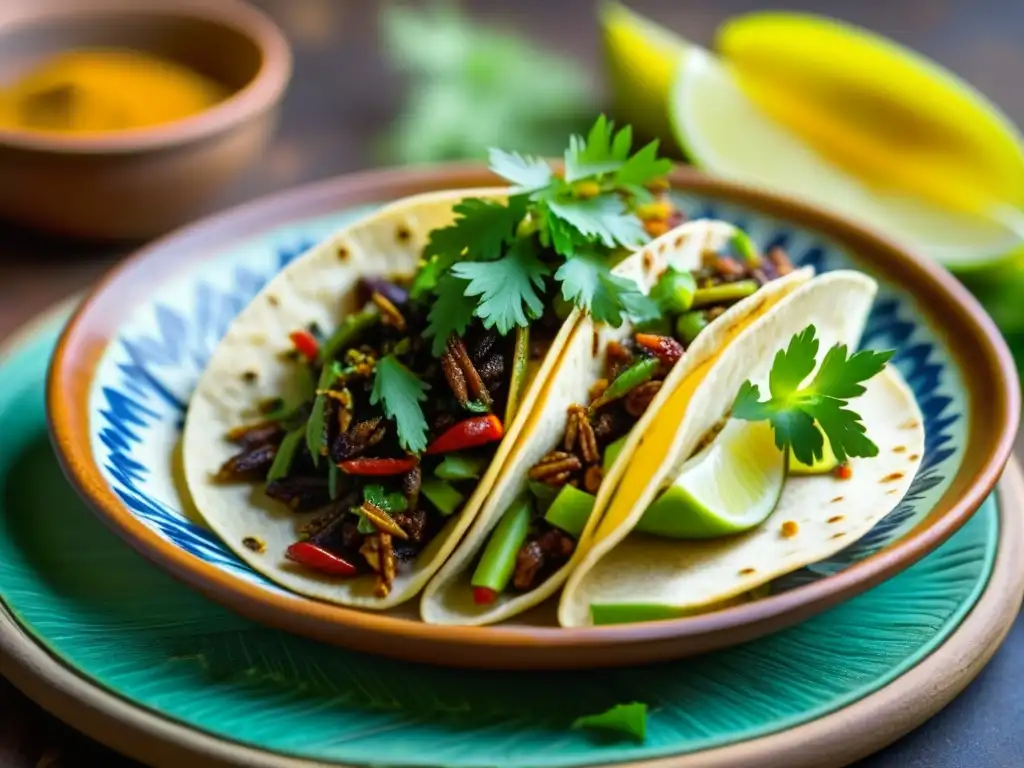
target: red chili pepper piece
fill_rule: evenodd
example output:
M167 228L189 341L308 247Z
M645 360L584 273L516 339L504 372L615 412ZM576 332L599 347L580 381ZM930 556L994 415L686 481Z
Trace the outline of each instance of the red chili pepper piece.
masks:
M417 466L416 458L408 458L360 458L343 461L337 465L344 472L352 475L375 476L384 476L404 474L413 470Z
M319 343L311 333L305 330L293 331L289 336L295 349L305 358L310 361L316 360L319 352Z
M307 541L300 541L289 546L286 552L288 558L310 569L329 575L343 577L352 577L358 575L358 569L350 562L318 546Z
M475 447L499 440L504 436L504 430L501 421L496 415L489 415L469 418L454 425L444 432L426 448L426 454L445 453Z
M664 364L670 366L675 364L683 354L684 348L678 341L671 337L652 334L637 333L635 338L637 343L658 357Z
M473 599L475 604L480 605L488 605L494 603L498 593L491 588L478 586L473 588Z

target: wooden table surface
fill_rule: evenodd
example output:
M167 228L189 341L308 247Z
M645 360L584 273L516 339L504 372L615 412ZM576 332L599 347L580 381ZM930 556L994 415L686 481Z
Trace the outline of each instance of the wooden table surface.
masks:
M377 43L376 4L360 0L258 0L284 29L295 49L295 77L287 95L281 128L267 155L225 194L217 209L290 186L374 165L373 143L399 110L404 82L383 60ZM1024 57L1020 42L1024 26L1024 4L1014 0L888 0L788 0L787 8L825 13L872 28L924 52L957 71L1002 106L1020 124L1024 124L1024 90L1020 86ZM0 224L0 338L58 300L89 285L128 251L124 248L99 247L60 241ZM139 765L112 753L77 734L36 707L0 677L0 768L72 768L91 764L114 768ZM529 34L547 48L573 55L596 72L600 62L594 1L588 0L518 0L514 4L479 1L463 3L474 15ZM717 25L731 14L770 7L764 0L632 0L629 5L694 39L709 44ZM938 766L924 742L915 735L863 764L867 766ZM1020 671L1020 659L1009 646L1024 648L1024 629L1018 626L992 665ZM946 754L941 765L1010 765L1004 762L954 762ZM964 696L968 696L991 675L987 673ZM966 743L974 738L973 732L958 735ZM953 739L951 724L940 738Z

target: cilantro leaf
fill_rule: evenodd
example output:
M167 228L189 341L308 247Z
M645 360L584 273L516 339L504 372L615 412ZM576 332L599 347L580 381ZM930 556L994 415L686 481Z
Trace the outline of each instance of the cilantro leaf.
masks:
M629 312L628 304L632 303L633 309L645 313L650 310L643 303L644 296L633 282L619 275L614 275L603 257L593 253L581 253L568 258L555 274L555 280L560 283L563 298L590 312L595 320L617 327L621 325L623 312ZM660 317L656 304L652 310Z
M403 449L413 453L421 453L427 446L427 423L419 403L427 399L426 391L430 388L392 354L384 357L377 364L373 386L370 397L370 405L381 403L385 413L396 425L399 442Z
M532 192L547 186L551 180L553 175L551 169L545 160L538 158L492 148L489 152L489 162L491 170L514 184L516 192Z
M407 509L408 503L406 499L402 493L397 491L390 494L386 493L382 485L376 484L364 486L364 500L372 504L382 510L389 513L399 513L403 512Z
M587 237L597 239L600 243L609 248L620 246L633 248L643 244L649 239L639 218L629 212L621 199L613 194L603 194L592 198L566 201L551 201L547 203L549 212Z
M572 729L582 729L586 728L616 731L632 737L640 741L644 740L646 735L647 705L639 702L632 702L627 704L618 704L603 712L577 718L572 725Z
M846 401L865 393L862 383L881 372L893 351L862 351L850 356L845 345L837 344L827 352L814 378L804 388L799 387L813 371L819 346L814 326L810 325L791 339L787 348L776 353L769 376L770 399L762 400L759 388L748 380L743 383L733 404L732 417L751 421L769 420L774 430L776 445L782 450L789 448L800 462L809 464L823 456L824 435L838 460L843 463L849 457L871 457L877 455L879 449L868 437L860 415L846 407Z
M449 274L442 277L437 285L435 293L436 297L428 315L429 324L424 331L424 336L432 339L432 354L437 357L443 354L449 338L454 334L461 337L472 320L477 302L471 297L466 295L467 281L460 279Z
M646 184L669 173L674 165L670 160L657 157L659 142L656 138L627 159L616 172L614 179L616 186L632 188L637 187L642 188Z
M455 220L448 226L432 230L424 250L425 264L418 273L411 290L412 297L418 298L435 289L443 273L465 256L474 259L491 260L500 257L504 245L513 239L518 225L525 215L528 200L525 196L515 195L510 197L507 204L476 198L467 198L454 206Z
M466 295L481 297L474 314L482 320L485 328L496 328L501 335L507 334L514 327L527 327L531 319L539 318L543 311L543 303L537 291L544 288L544 278L551 273L549 268L539 259L533 239L520 239L515 242L504 257L496 261L484 262L461 262L453 266L451 274L470 282L465 291Z
M591 128L586 139L576 135L570 138L570 145L565 154L565 180L570 183L582 179L618 170L628 158L632 143L632 130L629 125L614 133L614 124L602 114Z

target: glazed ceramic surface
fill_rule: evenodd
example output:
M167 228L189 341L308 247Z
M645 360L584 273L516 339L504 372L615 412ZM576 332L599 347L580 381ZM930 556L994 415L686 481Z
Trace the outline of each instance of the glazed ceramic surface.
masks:
M580 666L618 664L674 656L741 641L804 617L871 585L928 552L961 524L991 488L1008 455L1018 409L1016 381L1005 350L987 319L955 284L892 247L816 214L714 183L690 181L676 193L688 216L721 218L746 229L763 249L783 245L795 262L822 271L852 267L873 274L881 285L864 339L864 346L897 350L893 360L914 391L925 418L926 447L920 470L904 500L864 538L835 556L775 582L772 598L705 616L639 625L573 630L521 626L481 628L431 627L413 620L411 609L388 615L363 613L291 595L248 568L205 527L184 493L176 453L188 399L210 353L234 316L278 270L340 225L381 202L390 185L364 190L340 205L323 186L315 204L293 204L294 213L273 226L247 228L229 215L158 245L100 287L65 337L50 379L50 407L57 444L75 480L105 520L145 554L218 599L262 621L354 647L417 659L482 666ZM82 333L104 306L103 330L110 342L85 351ZM145 286L126 307L114 297L132 284ZM551 621L541 612L522 619L528 625ZM62 385L77 376L84 383L69 394ZM190 258L190 248L202 248L203 258ZM478 173L475 183L490 181Z
M235 615L180 584L138 556L97 521L62 478L45 435L42 388L45 365L59 328L56 320L1 364L0 413L7 437L0 445L0 596L11 615L58 659L132 704L223 740L275 753L348 764L423 766L577 766L696 753L788 729L842 708L885 686L939 647L972 608L988 579L999 544L996 500L988 500L974 518L946 544L901 575L801 625L746 645L701 657L643 668L562 673L516 673L448 670L373 657L267 629ZM571 730L574 717L633 699L651 705L646 742L638 743Z

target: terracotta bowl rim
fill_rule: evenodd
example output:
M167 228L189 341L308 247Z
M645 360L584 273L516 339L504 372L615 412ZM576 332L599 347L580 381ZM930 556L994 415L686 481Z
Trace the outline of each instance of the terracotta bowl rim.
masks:
M376 170L340 176L272 195L229 210L167 235L120 263L89 292L63 330L52 359L47 379L47 418L56 453L70 482L101 519L147 559L224 605L258 622L339 644L353 644L343 634L427 643L419 648L457 646L464 650L585 649L612 645L618 648L677 640L681 646L722 647L795 623L868 589L913 564L956 532L992 492L1011 454L1021 410L1020 388L1012 355L995 324L972 295L945 269L869 228L788 197L705 176L687 168L672 174L675 186L743 205L821 232L840 243L857 241L893 260L889 267L905 278L895 283L918 298L928 295L928 306L954 310L960 327L944 339L964 375L967 390L984 376L967 368L961 354L971 356L997 378L987 392L996 402L986 404L996 417L987 427L988 440L973 447L984 457L957 499L949 499L950 489L935 506L946 510L927 525L921 523L887 548L834 574L776 595L709 614L654 622L581 628L507 626L473 627L438 625L325 603L295 595L276 595L202 561L164 540L134 517L105 484L91 450L87 403L98 363L111 340L96 324L115 326L131 308L105 304L105 295L131 274L169 257L167 246L192 234L230 229L233 220L244 221L278 209L295 210L327 196L345 198L344 205L386 200L387 190L493 186L497 179L480 164L451 163ZM957 336L969 336L972 348L964 351L950 342ZM468 659L446 661L461 666L486 666ZM563 666L600 666L609 663L569 662ZM708 644L700 639L712 635L718 639ZM972 396L968 400L972 408L981 400ZM77 380L75 384L69 397L67 382ZM532 666L516 662L494 666ZM375 647L363 640L362 650ZM411 655L384 650L387 655Z
M206 138L244 123L279 101L290 79L292 71L292 55L290 46L283 33L267 14L241 0L147 0L143 4L132 0L91 0L84 4L61 2L42 3L12 16L0 15L0 34L8 27L55 23L73 23L75 19L119 13L138 17L167 15L219 23L248 38L261 52L260 68L247 84L214 106L196 114L164 124L94 136L55 135L25 130L0 128L0 147L53 154L127 154L156 149L167 149Z

